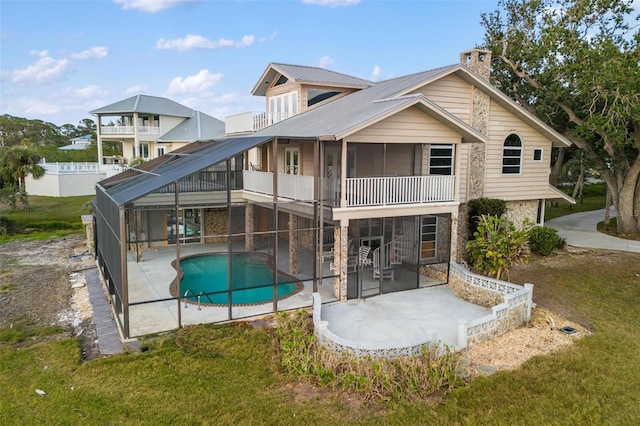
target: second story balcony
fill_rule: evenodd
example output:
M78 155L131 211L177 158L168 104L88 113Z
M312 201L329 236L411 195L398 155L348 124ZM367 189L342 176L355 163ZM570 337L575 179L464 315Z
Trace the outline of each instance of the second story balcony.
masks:
M251 111L247 112L225 117L225 132L227 135L252 133L260 130L268 126L296 115L292 113L280 112L268 113Z
M135 126L100 126L100 133L103 135L129 135L133 136L136 132ZM137 129L138 134L145 135L160 135L160 127L154 126L138 126Z
M434 175L430 176L380 177L352 178L346 178L346 207L384 206L416 204L455 201L455 176ZM303 201L314 201L314 176L306 176L286 174L278 174L278 196ZM273 196L273 173L244 170L243 175L244 189L250 191ZM338 179L323 178L323 199L326 205L341 206L340 182Z

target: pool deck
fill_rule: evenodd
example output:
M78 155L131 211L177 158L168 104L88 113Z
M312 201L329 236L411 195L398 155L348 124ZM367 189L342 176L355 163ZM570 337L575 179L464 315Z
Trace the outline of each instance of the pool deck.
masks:
M491 309L472 304L463 300L445 285L439 285L421 276L421 288L391 293L339 303L333 295L333 278L327 261L323 266L323 274L327 275L318 287L322 302L322 320L327 321L329 330L341 337L349 340L368 344L378 342L386 347L401 346L423 336L435 336L438 341L452 347L457 345L458 320L473 320L491 313ZM128 252L130 336L135 337L176 329L180 324L187 325L253 318L271 314L273 307L272 303L248 306L201 306L191 303L180 303L172 297L169 288L171 283L176 277L176 272L171 263L176 257L175 247L164 247L144 250L141 262L135 262L134 253ZM277 302L277 310L290 310L313 307L313 284L308 273L297 275L303 285L302 291ZM210 252L226 252L227 244L189 244L180 246L180 257ZM279 269L289 274L288 257L279 256ZM311 264L311 259L301 259L300 264ZM240 245L233 250L243 250Z

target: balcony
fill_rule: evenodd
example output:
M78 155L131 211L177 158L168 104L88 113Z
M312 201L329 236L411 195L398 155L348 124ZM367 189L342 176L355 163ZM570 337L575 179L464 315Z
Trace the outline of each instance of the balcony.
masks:
M381 206L415 204L454 201L455 193L455 176L434 176L386 177L352 178L346 179L347 197L346 201L347 207ZM313 176L278 174L278 196L303 201L314 201L314 181ZM250 191L273 196L273 173L244 170L243 175L244 189ZM329 204L336 206L340 206L340 187L338 179L323 179L324 200Z
M135 126L100 126L100 133L103 135L135 135ZM138 134L149 135L160 135L160 127L154 126L138 126Z
M227 135L236 134L243 134L252 133L283 120L289 118L296 114L290 113L272 113L268 114L264 112L258 112L252 111L225 117L225 132Z

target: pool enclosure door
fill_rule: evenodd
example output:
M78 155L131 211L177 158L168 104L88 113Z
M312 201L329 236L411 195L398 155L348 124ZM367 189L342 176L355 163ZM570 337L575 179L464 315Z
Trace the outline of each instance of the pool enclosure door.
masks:
M181 244L188 243L200 243L202 239L201 224L202 210L197 208L187 208L179 210L179 220L176 220L175 210L167 210L166 214L167 226L167 240L169 244L176 244L176 236L177 234Z

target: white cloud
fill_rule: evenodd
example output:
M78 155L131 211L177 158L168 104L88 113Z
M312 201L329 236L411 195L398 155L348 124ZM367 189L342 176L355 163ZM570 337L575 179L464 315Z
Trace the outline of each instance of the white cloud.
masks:
M188 3L193 2L193 0L114 0L115 4L121 5L123 10L137 10L143 12L152 14Z
M184 78L180 77L176 77L170 82L167 94L170 95L188 93L200 93L209 89L215 85L223 78L223 74L219 73L213 74L204 68L198 74Z
M55 59L49 55L48 51L43 51L32 51L30 55L39 57L36 63L23 69L17 69L3 73L2 76L15 83L19 83L26 84L30 83L41 84L47 84L62 80L66 75L69 64L69 59Z
M60 107L58 103L51 103L43 100L30 97L21 97L14 100L13 104L8 107L12 110L19 111L19 116L33 116L37 117L60 113Z
M136 85L126 89L123 93L128 96L144 93L147 89L147 87L142 85Z
M81 59L79 60L88 59L96 59L103 58L107 56L109 51L107 47L101 46L96 46L98 47L93 47L88 50L83 51L79 53L75 53L71 55L71 59Z
M183 51L195 49L217 49L223 47L234 47L239 48L252 45L255 41L255 36L251 35L245 35L240 41L229 40L222 38L217 41L210 40L200 35L192 35L190 34L183 38L169 40L162 38L157 41L156 45L156 49L169 49Z
M313 4L321 6L333 8L347 6L353 6L358 4L361 0L302 0L303 3L308 4Z
M320 58L319 62L319 66L323 68L330 68L334 66L336 64L335 63L334 59L328 56L324 56Z
M371 76L369 79L372 81L377 81L380 77L381 72L381 68L377 65L375 65L372 72Z
M70 93L72 96L83 99L89 99L94 98L100 96L105 96L108 92L102 89L96 85L90 85L83 88L76 89L72 89Z

